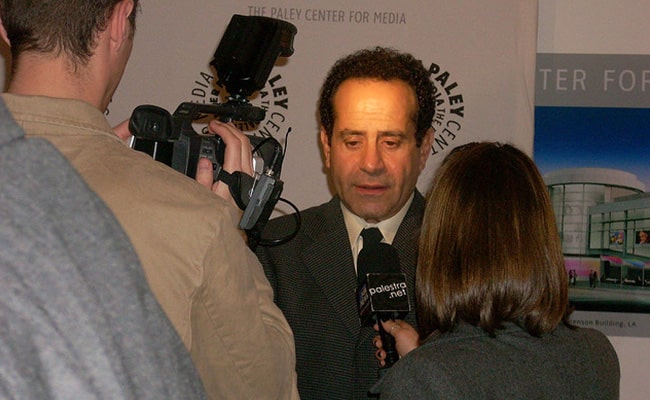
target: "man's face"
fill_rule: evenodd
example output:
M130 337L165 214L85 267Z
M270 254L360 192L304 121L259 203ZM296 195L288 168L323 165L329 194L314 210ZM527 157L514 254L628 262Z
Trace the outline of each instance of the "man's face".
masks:
M343 203L355 214L369 222L377 222L392 217L401 209L415 189L418 177L424 167L429 154L433 132L428 132L420 147L416 146L414 117L417 104L414 91L405 83L399 80L385 81L366 79L350 79L343 82L335 93L333 101L335 118L331 142L327 138L325 131L321 129L320 136L324 151L326 166L329 170L332 182Z

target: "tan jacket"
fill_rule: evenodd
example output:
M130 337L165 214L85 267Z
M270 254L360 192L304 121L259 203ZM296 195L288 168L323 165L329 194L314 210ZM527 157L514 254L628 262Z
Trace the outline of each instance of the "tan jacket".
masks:
M272 290L255 255L248 249L237 227L238 214L234 208L202 186L142 153L133 150L115 137L102 112L82 101L2 94L10 111L29 136L45 137L60 150L111 209L131 240L140 258L151 289L190 352L209 396L214 399L297 399L293 334L283 315L273 302Z

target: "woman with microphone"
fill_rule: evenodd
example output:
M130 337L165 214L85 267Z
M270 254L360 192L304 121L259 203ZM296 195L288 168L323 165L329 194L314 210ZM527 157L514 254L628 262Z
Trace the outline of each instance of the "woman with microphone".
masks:
M394 336L401 359L395 363L373 389L383 399L619 399L620 369L617 356L606 336L599 331L573 327L569 321L568 283L560 241L547 188L533 161L521 151L508 144L482 142L464 145L452 151L438 169L429 193L421 232L416 282L417 312L420 332L402 321L384 321L384 329ZM381 365L384 355L380 340L376 338L377 355Z

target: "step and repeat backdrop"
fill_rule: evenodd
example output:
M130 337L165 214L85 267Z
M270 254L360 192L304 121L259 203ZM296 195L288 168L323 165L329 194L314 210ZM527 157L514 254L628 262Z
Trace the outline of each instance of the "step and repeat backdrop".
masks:
M216 103L225 101L225 89L219 84L210 62L232 15L260 15L288 21L297 27L293 56L279 58L264 88L250 98L252 104L267 109L266 118L258 127L242 126L249 134L271 135L284 145L286 132L290 127L282 173L284 184L283 197L293 202L301 209L322 203L331 197L319 147L316 107L320 87L328 70L337 59L358 49L377 45L394 47L411 53L423 62L429 70L438 90L438 110L435 121L436 138L428 165L419 182L419 189L426 190L433 170L452 147L474 140L486 139L512 142L528 152L532 151L533 135L533 102L537 9L537 1L502 0L485 3L468 0L450 1L311 1L281 0L271 1L231 2L212 0L187 0L182 2L142 0L134 48L124 77L109 108L109 120L115 124L129 117L134 107L143 104L154 104L173 112L181 102Z

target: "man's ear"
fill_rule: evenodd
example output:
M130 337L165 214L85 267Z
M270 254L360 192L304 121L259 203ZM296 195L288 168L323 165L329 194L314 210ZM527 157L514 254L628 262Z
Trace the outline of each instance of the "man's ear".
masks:
M320 128L320 138L321 144L323 151L324 160L326 168L330 168L330 154L331 150L330 141L328 137L327 133L324 128Z
M108 29L110 34L111 42L119 49L123 46L126 41L130 39L131 35L133 34L131 24L129 17L134 10L134 5L133 0L123 0L115 5L109 21Z
M431 152L431 148L433 141L434 136L434 132L433 128L429 128L425 134L422 141L420 148L420 172L425 168L427 160Z

